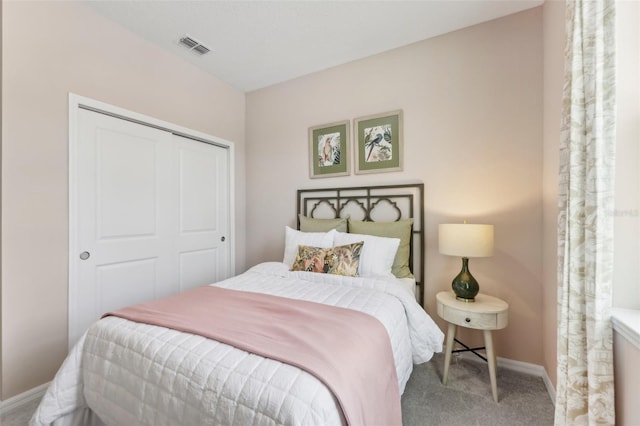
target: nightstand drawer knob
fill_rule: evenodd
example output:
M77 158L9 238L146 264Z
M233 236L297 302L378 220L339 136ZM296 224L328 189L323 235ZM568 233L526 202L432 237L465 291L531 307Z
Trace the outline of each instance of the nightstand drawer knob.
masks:
M471 319L467 317L466 319L465 317L465 322L470 323L471 321Z

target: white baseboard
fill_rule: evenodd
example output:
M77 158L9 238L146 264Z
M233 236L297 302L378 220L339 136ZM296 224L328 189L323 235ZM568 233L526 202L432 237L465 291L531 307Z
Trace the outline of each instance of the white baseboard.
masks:
M4 414L15 410L35 400L42 398L48 387L50 383L46 383L41 385L3 401L0 401L0 414Z
M546 371L547 370L544 370L544 374L542 377L544 383L551 398L552 402L555 407L556 397L556 393L555 388L550 379Z
M520 372L523 373L528 374L542 378L544 384L554 405L556 398L555 389L551 381L547 372L543 366L505 358L497 357L496 359L496 363L498 367ZM468 352L458 353L463 359L471 361L484 362L472 353Z

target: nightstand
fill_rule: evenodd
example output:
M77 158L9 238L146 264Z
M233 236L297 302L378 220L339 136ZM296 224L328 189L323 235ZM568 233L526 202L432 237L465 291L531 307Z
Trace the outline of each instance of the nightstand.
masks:
M470 351L481 358L488 362L493 398L498 403L496 377L496 362L492 339L492 330L498 330L506 327L508 323L508 304L504 301L495 297L482 294L476 295L475 302L466 302L457 300L454 294L450 290L437 293L437 312L440 317L449 323L446 340L446 350L444 371L442 382L446 385L452 353ZM457 326L473 329L483 330L485 347L477 348L470 348L456 339ZM452 350L456 342L466 349ZM486 349L486 358L475 351Z

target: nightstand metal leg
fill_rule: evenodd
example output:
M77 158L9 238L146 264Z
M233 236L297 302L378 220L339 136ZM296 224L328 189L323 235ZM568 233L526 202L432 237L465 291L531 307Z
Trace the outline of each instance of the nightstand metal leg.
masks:
M490 330L484 330L484 337L488 364L490 376L491 386L494 401L498 403L498 398L496 378L496 360L493 345L492 339L492 335Z
M446 385L448 377L448 372L450 364L456 331L457 326L453 323L449 323L448 326L446 345L445 354L445 362L442 383Z

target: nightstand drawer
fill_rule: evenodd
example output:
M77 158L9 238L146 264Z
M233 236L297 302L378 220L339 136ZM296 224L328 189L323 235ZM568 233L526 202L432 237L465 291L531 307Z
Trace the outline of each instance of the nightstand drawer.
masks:
M479 329L496 329L498 324L496 313L484 313L463 311L447 306L442 306L443 310L441 315L443 319L454 324L470 328Z

